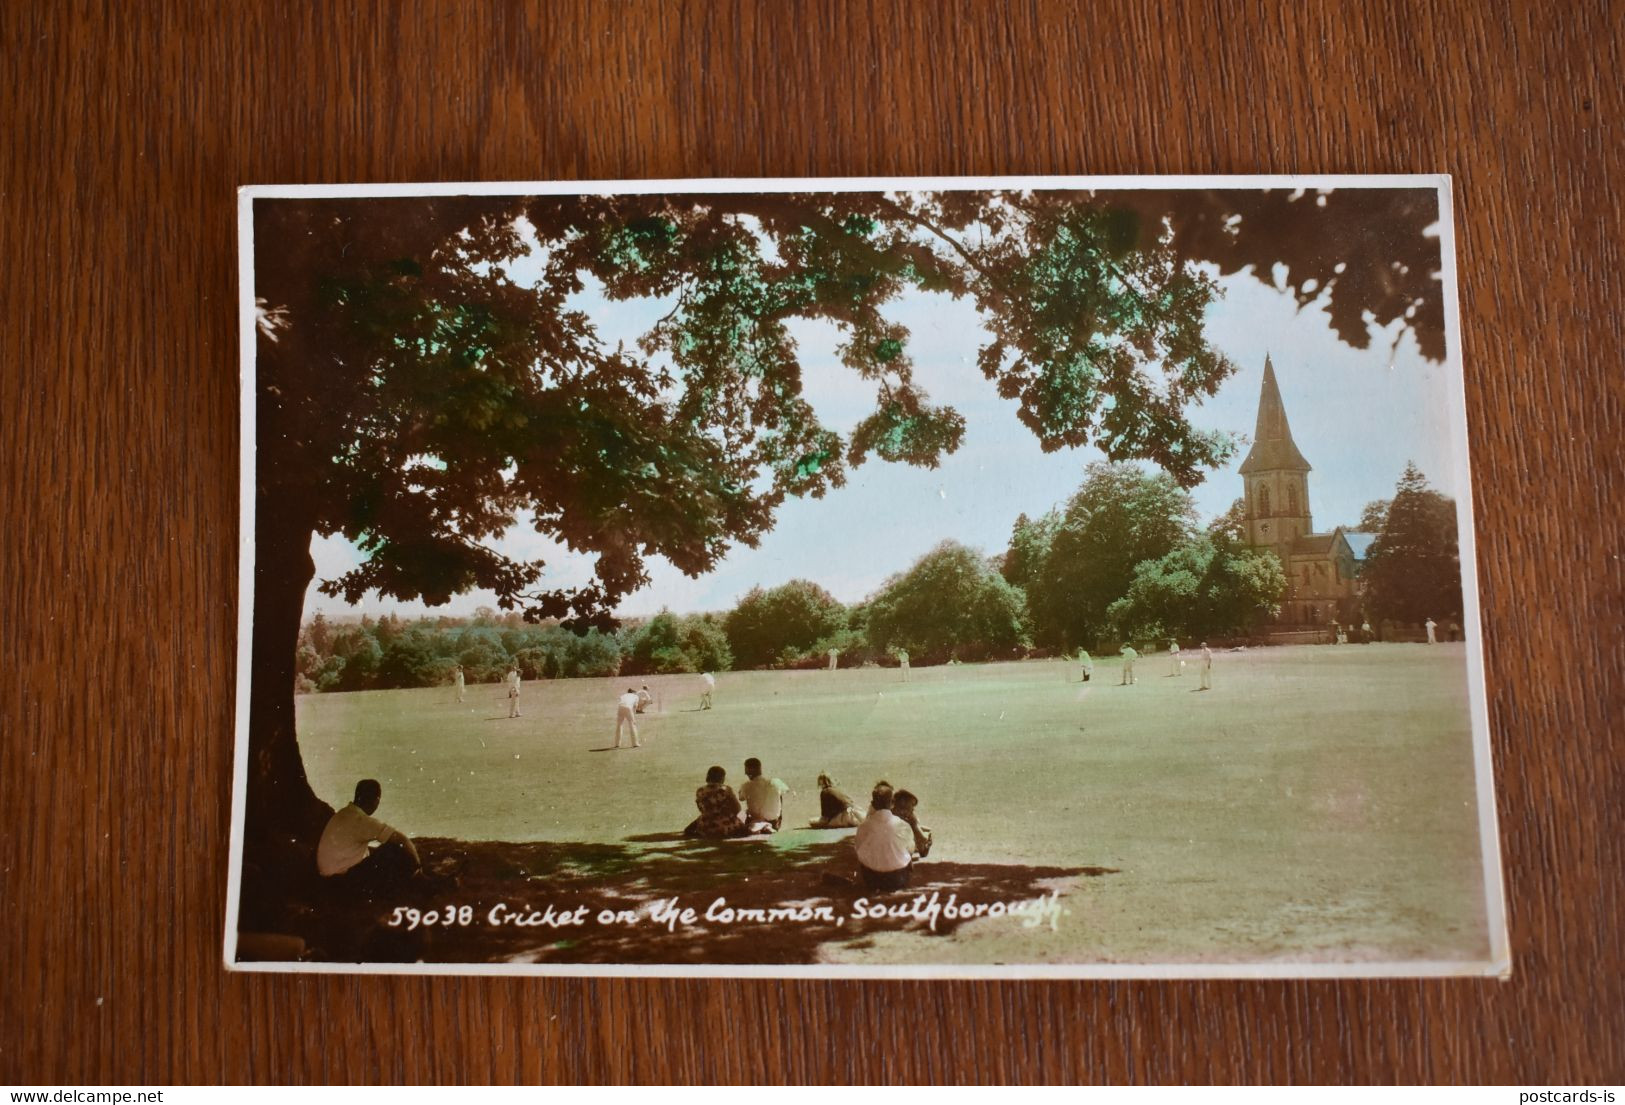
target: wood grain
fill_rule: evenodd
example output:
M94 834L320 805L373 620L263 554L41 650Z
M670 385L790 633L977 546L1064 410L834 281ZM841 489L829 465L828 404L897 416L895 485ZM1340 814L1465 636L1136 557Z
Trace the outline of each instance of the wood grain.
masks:
M0 1081L72 1083L349 1080L1416 1081L1578 1082L1625 1079L1621 709L1625 704L1620 511L1624 501L1620 176L1624 5L856 3L85 5L22 0L2 6L5 66L0 76L0 502L5 662L19 684L0 706ZM792 175L1446 170L1456 179L1468 397L1494 742L1516 968L1512 981L1002 984L376 979L228 975L220 967L231 773L237 475L234 187L242 183Z

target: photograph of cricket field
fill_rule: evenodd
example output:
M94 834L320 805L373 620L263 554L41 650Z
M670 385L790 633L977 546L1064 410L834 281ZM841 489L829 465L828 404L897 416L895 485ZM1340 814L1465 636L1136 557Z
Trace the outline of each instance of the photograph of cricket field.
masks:
M414 832L433 838L556 842L503 898L511 902L580 901L626 909L679 893L690 904L760 902L742 878L771 882L773 901L832 900L843 915L860 891L836 893L821 883L832 833L801 827L818 814L816 775L866 782L893 778L931 799L922 815L940 841L903 900L936 890L979 902L1057 892L1065 912L1054 925L982 918L933 938L919 925L889 925L861 934L827 926L696 927L687 937L707 957L816 951L816 962L990 964L1475 960L1487 955L1463 646L1380 645L1257 649L1216 658L1213 693L1199 693L1194 670L1175 678L1162 655L1143 659L1137 685L1119 685L1117 665L1102 661L1087 685L1070 663L1039 661L916 668L905 686L894 669L728 673L719 680L715 710L701 711L695 676L655 677L662 708L639 723L646 747L637 753L586 754L611 743L618 680L557 680L538 686L514 721L495 686L459 705L442 688L302 696L300 728L314 787L337 800L380 763L399 765L382 781L391 807L410 811ZM784 830L758 841L684 842L676 831L693 815L692 789L706 763L735 766L751 755L792 786ZM501 951L531 963L569 954L569 936L555 932L497 943ZM619 951L638 962L643 941L666 962L690 958L641 931ZM561 870L575 894L547 885Z
M1087 182L946 189L570 193L562 184L513 193L370 196L342 189L244 191L245 462L255 490L245 505L244 622L227 963L256 970L1038 975L1496 974L1506 968L1476 601L1446 185L1434 178L1093 189Z

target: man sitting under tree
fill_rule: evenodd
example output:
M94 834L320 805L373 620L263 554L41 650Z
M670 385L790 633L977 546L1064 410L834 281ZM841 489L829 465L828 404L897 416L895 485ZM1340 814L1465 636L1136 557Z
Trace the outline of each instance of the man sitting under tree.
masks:
M743 762L747 781L740 787L738 796L744 807L743 821L750 832L775 832L782 826L783 810L782 796L789 788L779 779L768 779L762 776L762 765L758 758L752 757Z
M322 832L316 854L317 870L323 879L370 896L398 885L422 871L421 858L409 837L372 816L381 803L381 784L375 779L363 779L356 784L353 802L333 813Z
M871 810L857 829L854 840L863 885L874 890L893 890L906 888L909 884L914 844L914 835L911 826L893 813L894 793L889 783L882 781L874 786L871 797Z

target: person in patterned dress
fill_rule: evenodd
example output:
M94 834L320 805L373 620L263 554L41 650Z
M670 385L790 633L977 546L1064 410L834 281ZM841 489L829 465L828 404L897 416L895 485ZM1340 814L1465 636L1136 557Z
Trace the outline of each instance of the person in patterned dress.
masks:
M707 772L705 784L696 790L695 803L700 815L684 829L684 836L711 839L720 839L744 834L745 827L740 817L742 807L734 791L725 783L726 775L725 768L713 765Z

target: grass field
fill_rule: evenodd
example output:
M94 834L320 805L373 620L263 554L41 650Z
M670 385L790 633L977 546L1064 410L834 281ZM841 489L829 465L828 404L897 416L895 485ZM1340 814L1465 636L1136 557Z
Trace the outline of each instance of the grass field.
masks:
M417 837L549 843L550 854L623 872L660 858L623 892L661 894L663 869L684 889L729 886L831 852L831 834L796 828L817 814L816 774L826 770L856 798L880 777L915 791L937 842L920 875L939 869L965 895L981 880L1009 888L1057 887L1068 912L1055 926L1026 927L1009 918L972 920L945 938L894 925L816 943L823 962L1005 963L1484 959L1488 952L1463 646L1284 647L1215 655L1214 691L1198 693L1196 669L1172 678L1166 655L1141 658L1138 686L1120 687L1117 661L1100 659L1089 685L1067 664L1044 661L915 669L906 686L895 669L722 673L713 710L700 712L698 676L649 678L660 707L640 720L644 749L612 751L615 694L645 680L568 680L525 684L521 719L510 720L500 686L472 686L460 705L449 688L302 696L297 703L301 746L316 793L338 806L364 775L384 782L380 817ZM693 815L693 793L711 764L722 764L737 787L747 755L792 786L784 832L766 841L693 846L670 839ZM525 949L504 945L501 956L527 958Z

